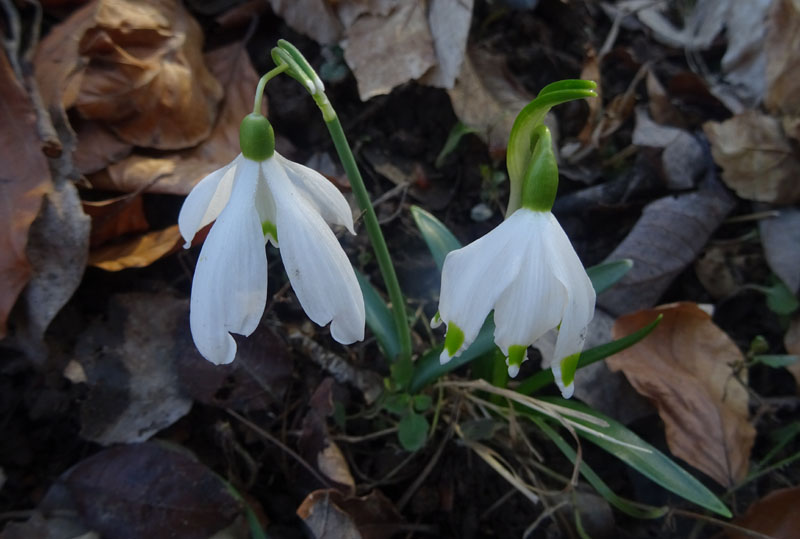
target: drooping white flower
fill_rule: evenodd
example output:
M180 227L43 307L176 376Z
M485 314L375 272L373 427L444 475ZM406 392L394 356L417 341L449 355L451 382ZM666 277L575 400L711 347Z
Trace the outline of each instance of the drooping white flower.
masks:
M265 245L267 240L279 248L288 277L301 305L311 320L320 325L331 323L331 336L340 343L349 344L364 338L365 312L363 297L352 266L328 224L342 225L354 234L353 220L349 205L340 192L319 173L269 151L268 158L251 159L241 154L226 166L212 173L198 183L185 200L179 216L179 227L187 247L200 229L215 220L200 253L192 286L190 313L191 332L197 348L206 359L216 364L230 363L236 355L236 344L230 333L249 335L255 330L264 312L267 295L267 263Z
M447 324L447 334L440 361L445 363L462 352L473 342L490 311L494 310L495 342L507 358L509 375L513 377L518 373L520 364L527 359L527 348L549 330L558 328L558 335L551 367L556 381L564 397L569 398L575 389L571 378L572 368L568 380L562 379L562 362L580 353L583 347L586 328L594 314L595 291L566 234L550 211L536 211L522 206L494 230L463 248L450 252L444 262L438 315L434 321L436 326L443 321Z

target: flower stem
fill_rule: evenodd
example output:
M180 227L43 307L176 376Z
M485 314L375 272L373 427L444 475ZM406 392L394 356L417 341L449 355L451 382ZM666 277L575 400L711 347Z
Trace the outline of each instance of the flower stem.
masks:
M255 93L253 113L260 115L261 113L261 105L263 97L263 93L267 82L279 74L287 70L289 66L285 64L282 64L271 70L261 77L258 83L257 88Z
M365 226L370 240L391 302L394 321L400 345L400 356L397 360L410 360L411 354L411 338L405 308L405 303L393 264L367 191L338 117L334 112L332 119L326 118L326 124L333 140L335 147L349 179L358 204L364 213Z

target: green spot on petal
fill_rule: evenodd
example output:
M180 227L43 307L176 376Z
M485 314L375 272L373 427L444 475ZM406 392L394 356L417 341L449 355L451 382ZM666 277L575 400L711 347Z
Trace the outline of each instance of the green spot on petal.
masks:
M580 351L579 353L573 354L562 359L560 363L561 367L561 375L563 383L565 387L569 386L574 380L575 373L577 368L578 361L580 356Z
M269 234L277 244L277 228L275 224L269 221L263 221L262 224L262 232L265 237Z
M456 324L451 322L448 326L445 341L445 347L450 357L453 357L459 350L463 344L465 339L463 331Z
M522 363L526 356L527 346L521 345L510 345L508 353L508 366L510 367L514 366L519 367Z

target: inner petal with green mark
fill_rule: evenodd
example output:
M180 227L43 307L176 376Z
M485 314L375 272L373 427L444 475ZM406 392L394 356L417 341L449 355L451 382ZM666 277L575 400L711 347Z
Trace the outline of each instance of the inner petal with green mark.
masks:
M516 377L519 372L521 364L527 359L527 346L523 345L513 345L509 346L507 362L509 376L513 378Z
M278 243L277 234L277 228L275 224L269 221L263 221L262 224L262 232L265 237L269 235L276 245Z
M560 363L562 381L565 387L569 386L574 380L574 378L580 356L580 351L579 353L573 354L562 359Z
M457 326L456 324L452 322L448 324L444 347L450 358L454 357L460 350L464 343L465 337L462 329Z

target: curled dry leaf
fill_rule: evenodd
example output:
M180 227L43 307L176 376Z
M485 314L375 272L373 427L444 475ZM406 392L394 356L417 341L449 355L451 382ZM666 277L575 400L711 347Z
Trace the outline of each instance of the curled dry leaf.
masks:
M319 43L326 44L334 44L338 42L342 34L342 26L333 9L332 3L327 0L269 0L270 5L275 13L285 20L292 29L310 37Z
M759 224L759 231L765 255L770 268L789 288L796 295L800 289L800 210L796 208L787 208L781 210L777 217L761 220Z
M800 505L800 486L775 490L752 504L744 515L736 519L733 523L744 528L757 532L775 539L796 539L800 525L800 513L798 509ZM744 539L752 536L731 530L727 534L730 539Z
M723 122L706 122L703 128L711 143L711 149L714 160L722 169L722 177L725 183L741 197L746 199L781 204L790 204L800 201L800 184L797 180L800 175L800 162L793 148L785 136L778 120L755 111L746 111Z
M392 504L381 492L376 490L365 496L359 497L346 497L335 489L311 491L297 510L297 515L303 520L314 539L337 539L341 538L380 539L393 536L404 522L403 518Z
M714 324L709 315L693 303L679 303L636 312L619 318L612 329L612 337L618 338L641 328L661 314L663 318L660 324L645 340L605 360L613 371L621 370L637 391L654 402L665 425L667 443L672 453L705 473L723 486L731 486L745 477L756 432L748 419L748 393L746 387L746 369L735 370L735 365L744 363L744 357L734 342Z
M800 5L794 0L775 0L772 4L767 25L767 36L764 46L766 53L766 75L767 91L765 103L770 111L777 114L796 117L800 116L800 84L797 74L800 69ZM787 131L788 135L800 140L800 130Z
M693 193L660 199L646 206L639 220L623 242L608 256L606 260L618 260L629 258L634 261L634 266L618 284L598 297L598 304L613 314L618 315L638 309L649 307L655 304L675 277L695 259L713 232L733 207L733 198L721 189L704 189Z
M125 195L115 198L96 202L83 200L82 205L84 211L92 220L90 240L90 247L94 248L118 237L123 235L145 231L150 228L144 213L143 199L141 195Z
M42 143L37 131L37 113L22 83L18 80L4 51L0 51L0 116L3 120L3 127L0 131L0 160L3 164L0 174L0 280L0 338L5 337L8 314L31 276L31 268L26 252L29 229L40 210L43 198L52 188L50 172L46 156L42 153Z
M186 195L203 177L231 161L239 152L239 125L243 117L252 111L254 90L258 81L258 77L251 64L243 43L236 43L206 54L206 60L212 72L224 84L225 94L217 121L209 137L197 147L154 157L152 153L136 152L102 172L89 177L96 188L132 192L144 188L148 192Z
M473 6L473 0L431 0L428 10L428 21L433 40L437 63L420 81L425 84L448 89L452 88L460 72L465 57L467 40L470 26Z
M67 20L55 26L42 42L35 59L37 81L46 91L42 94L49 107L75 109L81 118L102 123L127 144L158 149L177 149L192 146L207 138L215 121L222 92L220 85L205 67L202 52L203 34L198 24L179 2L116 0L95 0L72 14Z
M183 242L177 224L165 229L154 231L117 243L108 244L93 250L89 255L88 264L109 271L119 271L129 268L147 267L157 260L174 252L178 251Z

